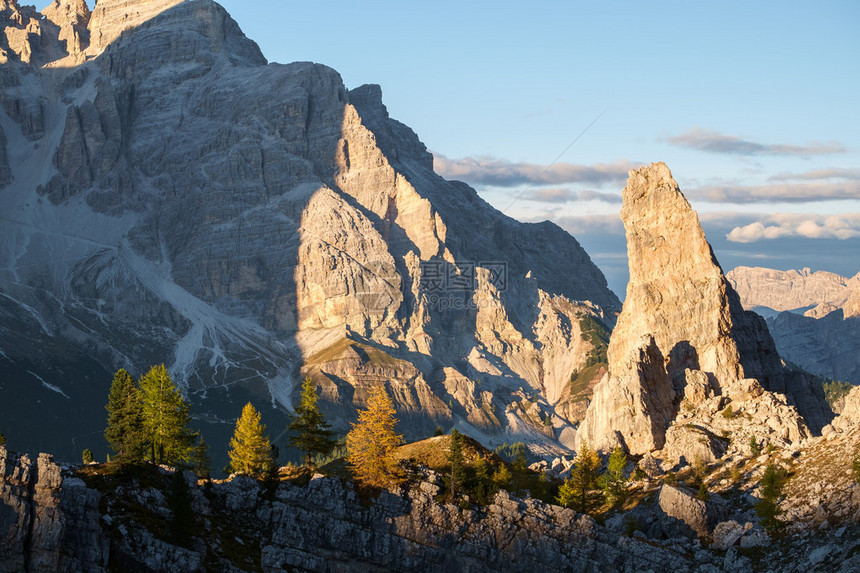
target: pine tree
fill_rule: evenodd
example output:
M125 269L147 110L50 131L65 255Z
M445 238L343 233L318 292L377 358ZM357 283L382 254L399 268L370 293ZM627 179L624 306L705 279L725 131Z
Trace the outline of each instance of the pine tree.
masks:
M237 422L233 438L231 438L229 455L230 461L230 471L237 474L259 477L272 470L274 463L272 455L272 448L269 438L265 434L265 426L261 422L261 415L249 401L244 407L241 415Z
M598 501L593 492L598 488L598 472L600 465L600 457L584 442L574 461L574 466L571 473L570 481L575 493L578 512L587 513L594 508Z
M168 523L171 542L182 547L190 548L196 523L196 516L192 507L193 496L181 470L175 470L171 479L165 498L172 515Z
M82 455L82 461L84 465L88 464L93 463L94 459L94 457L90 449L89 450L88 448L83 450Z
M208 454L208 446L201 436L196 447L195 447L192 461L193 465L193 469L198 478L207 480L210 478L211 470L211 460Z
M395 456L395 450L402 442L402 436L395 432L396 419L394 407L382 384L376 384L370 391L367 409L359 412L358 421L352 425L352 429L346 436L348 455L347 460L356 478L360 483L371 486L382 487L402 482L404 477Z
M314 382L308 376L303 383L300 404L296 409L292 421L287 428L293 433L289 439L291 445L305 452L305 463L309 466L313 464L314 455L329 456L334 449L337 443L329 426L325 421L317 402L318 398Z
M493 475L493 481L501 488L508 488L510 485L513 477L510 471L503 462L500 467Z
M189 406L172 380L164 365L152 366L140 382L140 388L144 426L149 438L151 460L157 463L176 464L190 460L197 434L190 429L191 418Z
M0 446L5 446L7 442L7 440L5 436L1 431L0 434Z
M450 438L450 446L447 458L451 465L451 498L456 497L460 491L464 488L467 477L462 448L463 439L461 434L455 429L453 429Z
M108 413L108 420L104 435L109 444L116 454L115 459L121 462L138 463L143 461L147 445L147 436L144 428L143 413L139 390L133 379L126 370L121 369L116 372L109 393L109 400L106 406Z
M611 453L609 459L606 471L600 478L600 486L603 490L608 500L611 504L621 503L626 499L628 491L627 486L628 480L625 474L625 470L627 462L627 457L625 452L620 446L616 446Z
M769 462L761 479L760 486L760 493L761 497L755 506L755 511L760 518L762 523L766 528L773 529L780 527L783 523L776 517L783 512L778 506L778 502L786 485L787 473L773 462Z
M559 505L566 508L573 508L577 500L577 493L571 478L567 478L560 487L556 499Z

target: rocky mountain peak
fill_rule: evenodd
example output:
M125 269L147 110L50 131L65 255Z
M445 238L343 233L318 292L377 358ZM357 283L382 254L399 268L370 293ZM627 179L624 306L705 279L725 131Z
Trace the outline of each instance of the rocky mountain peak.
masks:
M553 223L523 224L495 210L465 183L445 180L433 171L432 157L413 130L388 116L379 85L346 89L338 72L316 63L270 64L221 6L209 0L101 0L83 28L81 5L65 0L47 10L53 20L31 16L57 33L32 42L31 65L15 55L0 70L0 192L10 222L0 227L4 268L19 268L0 285L0 348L16 366L39 343L65 349L64 356L95 358L108 371L123 367L136 373L163 361L202 411L235 419L235 404L251 396L269 406L274 425L293 407L296 381L311 375L321 389L322 406L339 431L347 431L369 383L387 381L409 438L426 437L439 425L483 434L490 442L528 441L535 447L567 452L580 411L569 387L572 374L585 370L590 356L603 356L605 331L620 303L578 241ZM48 384L42 405L78 398L62 389L66 382L49 356L43 370L19 367L21 393L33 371ZM73 50L59 40L61 26L72 26L81 40ZM27 27L4 16L15 31ZM0 416L13 408L3 399ZM71 436L82 430L51 432Z
M626 299L608 346L609 372L598 385L576 440L605 450L620 442L637 454L667 447L670 456L691 458L686 446L697 442L684 435L689 429L678 421L705 420L713 428L713 414L734 401L770 405L772 412L779 412L779 439L793 441L809 436L807 421L817 432L830 418L820 388L784 369L763 319L751 312L745 311L718 264L697 217L664 163L658 163L631 171L623 195L621 215L626 230L630 276ZM712 459L723 454L715 441L707 452L696 452ZM765 431L750 423L749 432Z
M42 15L49 20L62 27L63 25L82 26L86 27L91 16L91 12L85 0L55 0L41 11Z

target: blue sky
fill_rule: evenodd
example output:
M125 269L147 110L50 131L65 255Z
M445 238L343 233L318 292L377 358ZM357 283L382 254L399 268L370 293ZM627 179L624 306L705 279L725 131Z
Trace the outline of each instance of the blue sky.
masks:
M496 207L523 221L553 220L575 235L607 275L611 287L622 297L627 274L623 230L618 219L619 199L628 168L652 161L666 161L701 220L725 270L741 264L787 269L807 266L851 276L860 268L860 2L532 2L285 2L281 0L224 0L223 4L271 62L315 61L338 69L348 89L366 83L380 83L390 115L413 128L436 157L438 172L468 182Z

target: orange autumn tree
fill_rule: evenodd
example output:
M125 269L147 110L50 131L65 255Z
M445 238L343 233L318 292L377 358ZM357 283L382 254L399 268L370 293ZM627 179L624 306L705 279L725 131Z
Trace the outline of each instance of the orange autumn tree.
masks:
M359 411L358 421L352 425L352 430L346 435L346 444L348 452L347 460L357 480L364 485L384 487L401 483L405 478L395 456L396 447L403 442L402 435L395 433L396 418L394 406L383 385L379 383L371 388L366 410Z

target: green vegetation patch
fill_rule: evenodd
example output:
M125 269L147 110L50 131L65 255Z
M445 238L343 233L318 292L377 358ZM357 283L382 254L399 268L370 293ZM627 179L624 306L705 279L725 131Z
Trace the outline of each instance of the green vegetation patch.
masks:
M602 363L604 364L608 363L607 353L610 336L610 332L607 326L593 316L586 314L579 315L579 322L582 339L588 342L592 347L587 357L586 363L586 367Z
M605 363L595 363L588 366L581 371L572 373L569 384L570 396L570 402L579 402L587 400L591 394L587 392L590 384L599 373L600 369L609 366Z
M823 382L822 386L824 390L825 398L831 408L840 400L848 394L854 386L847 382L830 380Z

